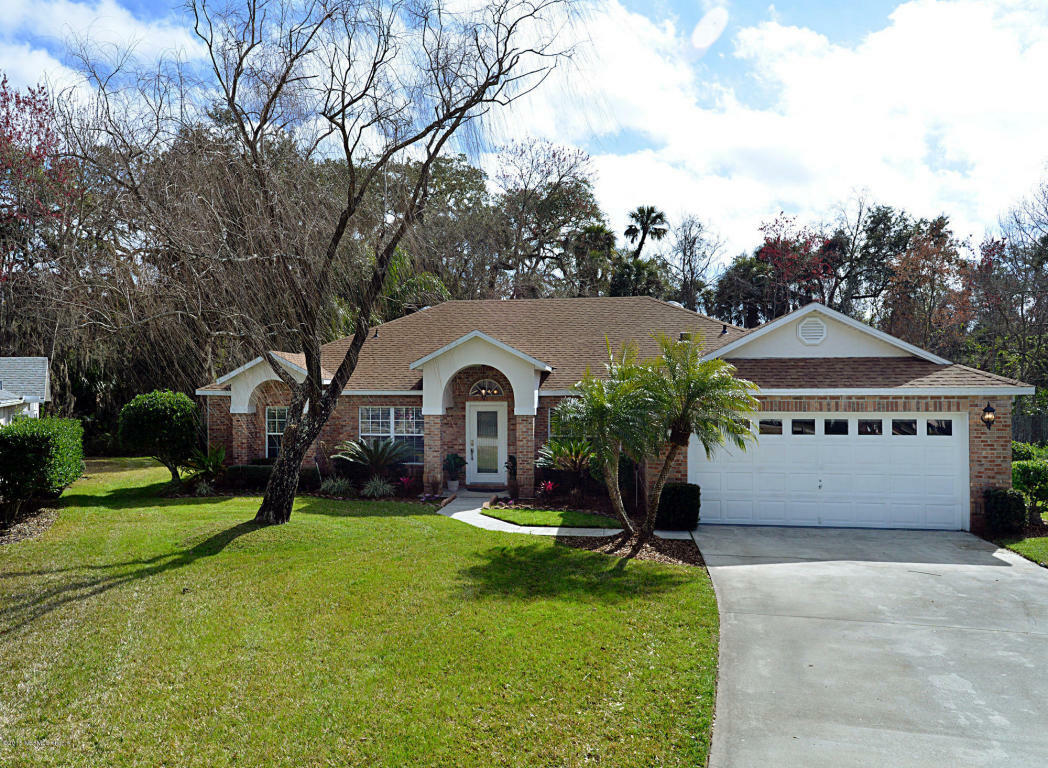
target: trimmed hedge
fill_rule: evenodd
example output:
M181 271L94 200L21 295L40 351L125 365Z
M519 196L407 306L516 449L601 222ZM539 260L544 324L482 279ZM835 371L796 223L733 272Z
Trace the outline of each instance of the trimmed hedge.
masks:
M1035 446L1025 442L1012 441L1011 446L1012 461L1028 461L1038 458L1038 452Z
M1043 505L1048 502L1048 461L1037 459L1039 460L1013 462L1012 467L1013 486L1025 494L1031 502L1033 509L1039 513Z
M227 468L223 474L216 482L217 487L228 490L264 490L273 471L273 465L250 464L246 465L234 465ZM318 490L321 484L321 477L318 469L314 466L301 469L299 476L299 490L310 492Z
M701 494L699 485L685 483L667 483L663 488L656 517L656 527L665 530L692 530L697 526L700 514Z
M0 429L0 498L3 502L3 517L10 520L17 513L22 503L32 498L49 497L55 498L83 473L83 427L77 419L44 418L40 419L22 419Z
M1021 532L1027 521L1027 513L1026 500L1021 492L1011 489L991 488L984 491L985 513L986 524L990 532L994 534L1004 534Z

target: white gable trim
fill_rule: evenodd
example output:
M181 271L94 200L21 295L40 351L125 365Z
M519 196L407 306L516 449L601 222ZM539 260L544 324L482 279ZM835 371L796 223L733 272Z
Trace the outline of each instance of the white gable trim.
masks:
M706 355L703 359L719 358L743 347L749 343L789 323L812 313L819 313L859 331L863 332L883 342L903 350L914 356L942 365L952 364L949 360L940 357L843 314L818 303L813 302L800 309L773 320L741 338L729 343Z
M216 379L216 384L223 384L260 364L269 365L262 356L259 356L231 372L224 375ZM278 354L274 354L273 357L286 368L293 372L301 374L304 378L307 372L305 369L287 360ZM198 391L197 394L213 394L213 392L202 392ZM331 380L324 380L322 384L327 385Z
M474 330L439 349L413 362L409 367L413 369L418 369L428 362L475 338L480 339L530 364L537 369L548 372L552 371L552 367L546 363L492 337L478 330Z

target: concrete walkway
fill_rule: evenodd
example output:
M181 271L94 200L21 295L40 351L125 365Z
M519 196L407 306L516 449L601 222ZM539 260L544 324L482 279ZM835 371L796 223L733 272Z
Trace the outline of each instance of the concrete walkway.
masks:
M482 506L493 495L467 491L458 493L455 498L438 511L443 515L478 528L495 531L533 535L554 536L605 537L622 533L622 528L557 527L541 526L521 526L494 518L483 514ZM664 538L686 539L691 535L687 532L669 531L656 531L654 535Z
M875 766L907 767L1048 766L1048 571L967 533L702 526L694 533L716 588L721 618L720 668L710 768L839 768Z

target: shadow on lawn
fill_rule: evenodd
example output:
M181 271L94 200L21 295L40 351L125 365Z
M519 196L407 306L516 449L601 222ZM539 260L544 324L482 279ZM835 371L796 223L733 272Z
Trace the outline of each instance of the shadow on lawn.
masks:
M693 580L687 572L642 567L626 569L622 561L560 545L536 544L509 547L494 547L477 555L481 561L460 571L466 582L463 588L467 596L496 597L525 600L539 598L562 597L606 602L644 597L674 589Z
M71 581L41 590L35 590L13 595L0 609L0 636L9 634L66 605L85 600L107 592L112 589L168 571L188 566L198 560L218 554L237 538L263 527L249 520L217 532L188 549L151 558L104 565L62 570L82 570L86 569L111 571L136 566L134 570ZM57 573L62 571L43 571L9 575L33 575Z

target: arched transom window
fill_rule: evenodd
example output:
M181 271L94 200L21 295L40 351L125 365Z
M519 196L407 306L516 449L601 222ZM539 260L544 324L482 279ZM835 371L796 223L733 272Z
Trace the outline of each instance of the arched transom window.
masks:
M494 396L499 396L503 394L503 390L496 380L486 378L477 381L473 384L469 392L470 397L480 397L484 398Z

